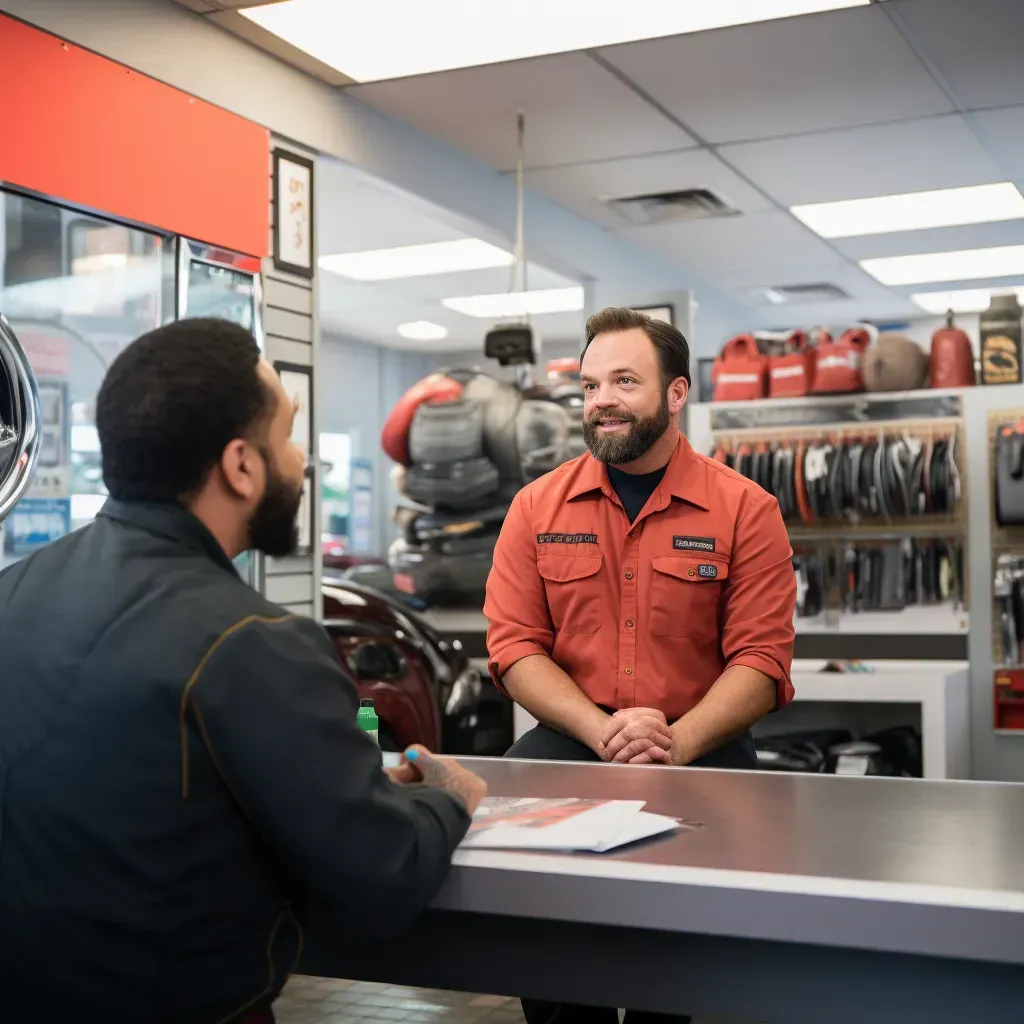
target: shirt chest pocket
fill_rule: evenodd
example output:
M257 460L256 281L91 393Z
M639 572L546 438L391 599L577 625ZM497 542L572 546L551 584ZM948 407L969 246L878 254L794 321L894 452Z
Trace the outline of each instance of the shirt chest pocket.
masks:
M550 614L555 629L560 632L579 634L595 634L601 626L602 611L603 555L559 555L544 553L537 558L538 571L543 580Z
M726 560L707 555L679 555L657 557L652 560L651 592L649 626L651 634L659 636L686 638L708 638L719 632L718 607L724 583L728 576L729 566Z

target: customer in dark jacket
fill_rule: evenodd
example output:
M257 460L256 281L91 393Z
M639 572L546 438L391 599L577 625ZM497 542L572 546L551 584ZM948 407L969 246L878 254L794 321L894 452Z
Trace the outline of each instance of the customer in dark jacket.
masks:
M266 601L237 576L231 559L250 547L278 557L293 551L305 456L289 441L294 411L275 372L245 330L220 320L185 320L145 334L114 361L97 399L97 423L109 500L94 523L0 573L0 1018L14 1022L93 1021L111 1024L242 1021L265 1014L300 953L303 909L313 903L354 935L401 927L429 903L447 875L452 854L486 788L480 779L452 763L428 758L430 787L408 765L388 776L380 768L380 750L356 728L356 694L321 628Z

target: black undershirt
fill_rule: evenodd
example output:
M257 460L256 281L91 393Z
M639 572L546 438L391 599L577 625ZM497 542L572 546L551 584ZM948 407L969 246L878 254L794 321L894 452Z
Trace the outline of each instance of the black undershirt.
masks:
M667 467L663 467L653 472L642 474L631 474L609 465L607 469L609 481L624 507L631 523L635 522L651 494L656 490L664 475Z

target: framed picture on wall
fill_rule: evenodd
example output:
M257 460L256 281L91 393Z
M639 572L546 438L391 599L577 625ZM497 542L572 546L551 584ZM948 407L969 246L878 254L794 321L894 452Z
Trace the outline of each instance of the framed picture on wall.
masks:
M279 375L286 394L295 405L296 411L292 430L291 439L301 450L305 452L310 463L318 456L314 449L312 428L313 414L312 367L284 362L275 362L275 368Z
M639 307L633 307L635 311L645 313L653 319L662 321L674 327L674 308L671 304L663 306Z
M311 466L306 469L303 482L302 496L297 516L298 538L295 556L305 557L313 554L313 543L315 535L315 512L314 491L315 469Z
M278 270L312 280L315 267L314 228L314 166L312 160L276 147L273 152L273 182L274 194L273 213L274 265Z

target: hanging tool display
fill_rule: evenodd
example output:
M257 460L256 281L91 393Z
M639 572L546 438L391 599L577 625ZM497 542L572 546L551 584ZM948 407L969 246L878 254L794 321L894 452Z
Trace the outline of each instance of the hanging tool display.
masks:
M838 593L843 611L850 613L899 610L912 605L925 606L951 602L962 607L964 595L963 546L959 540L948 538L906 538L884 542L862 542L824 547L799 547L793 558L797 580L797 617L815 617L824 610L828 592Z
M1000 527L1024 525L1024 419L1016 422L1002 424L996 429L994 461L996 521Z
M930 432L923 438L905 430L845 437L831 435L772 440L718 437L711 456L760 485L776 497L785 520L811 525L818 521L888 520L930 515L954 516L961 499L961 479L956 457L957 433L948 429L944 432Z
M993 589L995 604L995 617L1001 644L1001 656L996 660L1005 665L1017 665L1021 663L1021 645L1024 640L1024 555L1004 554L997 557Z

